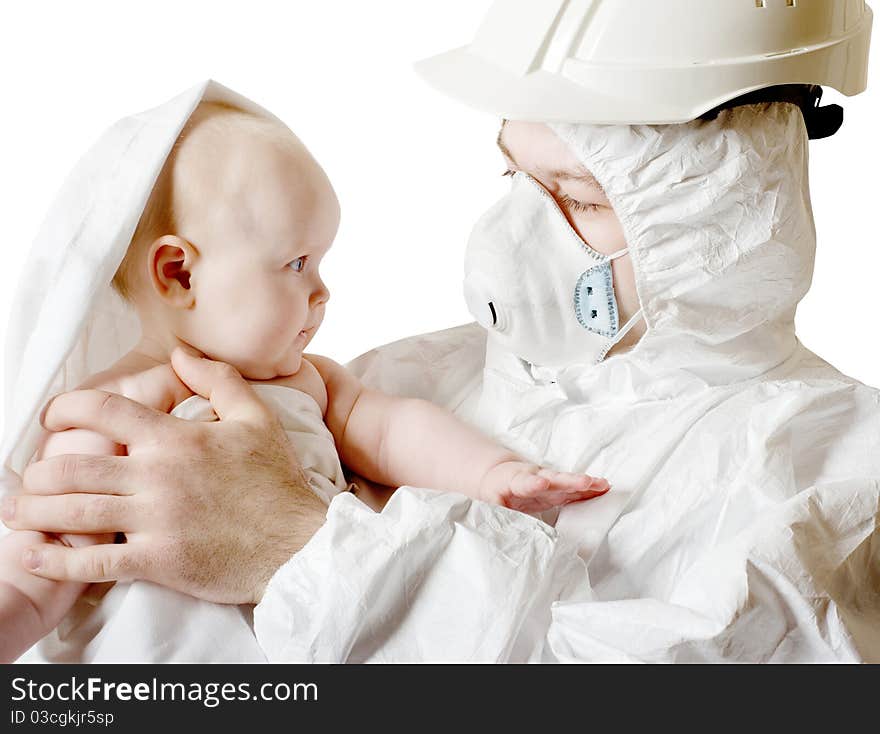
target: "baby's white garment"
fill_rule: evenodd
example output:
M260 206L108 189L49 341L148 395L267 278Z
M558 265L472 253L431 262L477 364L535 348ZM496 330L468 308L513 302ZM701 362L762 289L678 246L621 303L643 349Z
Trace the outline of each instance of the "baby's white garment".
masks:
M22 662L255 662L266 660L252 632L252 607L208 603L146 581L114 585L96 606L82 598L56 630L28 652ZM278 415L308 477L311 488L326 504L347 486L332 435L324 423L320 408L312 397L302 391L278 385L254 385L258 395ZM190 420L216 421L210 402L199 396L193 396L176 407L171 415Z

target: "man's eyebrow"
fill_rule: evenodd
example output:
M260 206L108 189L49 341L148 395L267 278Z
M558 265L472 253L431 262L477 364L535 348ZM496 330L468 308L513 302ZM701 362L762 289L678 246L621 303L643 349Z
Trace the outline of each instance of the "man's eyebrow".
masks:
M551 171L550 175L558 179L575 181L575 182L589 186L596 189L604 194L604 189L601 184L597 181L593 174L585 170L576 174L565 171Z
M593 174L583 168L579 172L575 173L561 170L551 171L547 174L551 177L562 180L573 181L596 189L603 194L605 194L604 189L596 179ZM503 140L503 135L504 127L502 126L496 141L498 147L507 158L516 165L518 164Z

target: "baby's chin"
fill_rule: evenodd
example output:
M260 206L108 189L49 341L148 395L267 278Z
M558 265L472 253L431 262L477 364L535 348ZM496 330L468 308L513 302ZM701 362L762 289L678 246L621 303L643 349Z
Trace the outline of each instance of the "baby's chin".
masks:
M303 359L303 352L311 340L309 336L302 333L280 353L276 352L273 356L265 355L260 359L246 362L231 363L245 379L255 381L263 381L287 378L297 374L301 370Z
M300 351L293 354L287 355L276 364L268 365L250 365L243 368L239 367L239 371L245 379L257 381L262 381L278 379L290 377L298 373L302 365L302 352Z

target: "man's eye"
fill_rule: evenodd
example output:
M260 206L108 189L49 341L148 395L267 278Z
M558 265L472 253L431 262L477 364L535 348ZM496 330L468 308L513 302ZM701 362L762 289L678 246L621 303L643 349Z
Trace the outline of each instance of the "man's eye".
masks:
M304 270L308 257L306 256L302 256L289 263L289 266L296 272L301 272Z
M560 195L560 201L564 206L573 211L583 212L585 213L596 212L600 210L601 206L597 204L587 204L576 200L564 194Z

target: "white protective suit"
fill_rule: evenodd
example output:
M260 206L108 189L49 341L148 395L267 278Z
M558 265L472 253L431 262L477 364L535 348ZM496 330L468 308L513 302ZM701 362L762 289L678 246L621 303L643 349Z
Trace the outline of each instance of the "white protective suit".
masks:
M562 508L555 529L534 518L451 494L402 487L379 515L345 492L331 502L326 523L307 546L275 574L250 626L239 609L192 601L141 581L110 592L93 612L64 621L57 646L34 650L29 659L106 660L297 660L880 660L877 522L880 481L880 399L877 392L845 377L800 346L794 334L794 308L809 286L815 237L808 196L806 134L797 108L778 104L725 111L713 122L657 127L555 126L605 188L625 228L649 331L637 348L590 368L534 371L487 343L484 330L474 325L412 339L367 354L351 366L366 382L389 392L427 397L450 407L528 457L561 468L609 477L613 492L589 503ZM6 427L1 456L3 490L12 492L37 440L37 413L49 396L108 366L136 342L136 328L109 286L168 150L199 99L227 99L265 115L265 111L211 81L114 127L81 162L50 212L15 301L7 348Z
M367 382L385 390L437 399L527 457L561 469L608 477L614 487L606 497L561 509L554 551L538 554L545 537L523 515L509 521L523 537L496 523L505 510L475 510L469 502L400 490L382 515L370 517L345 495L332 502L326 525L306 548L276 574L255 616L260 643L271 659L364 660L409 659L699 661L880 661L880 393L843 375L797 342L794 325L795 308L810 286L816 241L808 190L808 141L800 111L790 104L764 104L724 111L715 121L666 126L552 126L602 184L625 230L648 331L636 348L593 367L531 370L473 326L404 341L364 356L353 366ZM406 599L388 592L391 583Z

